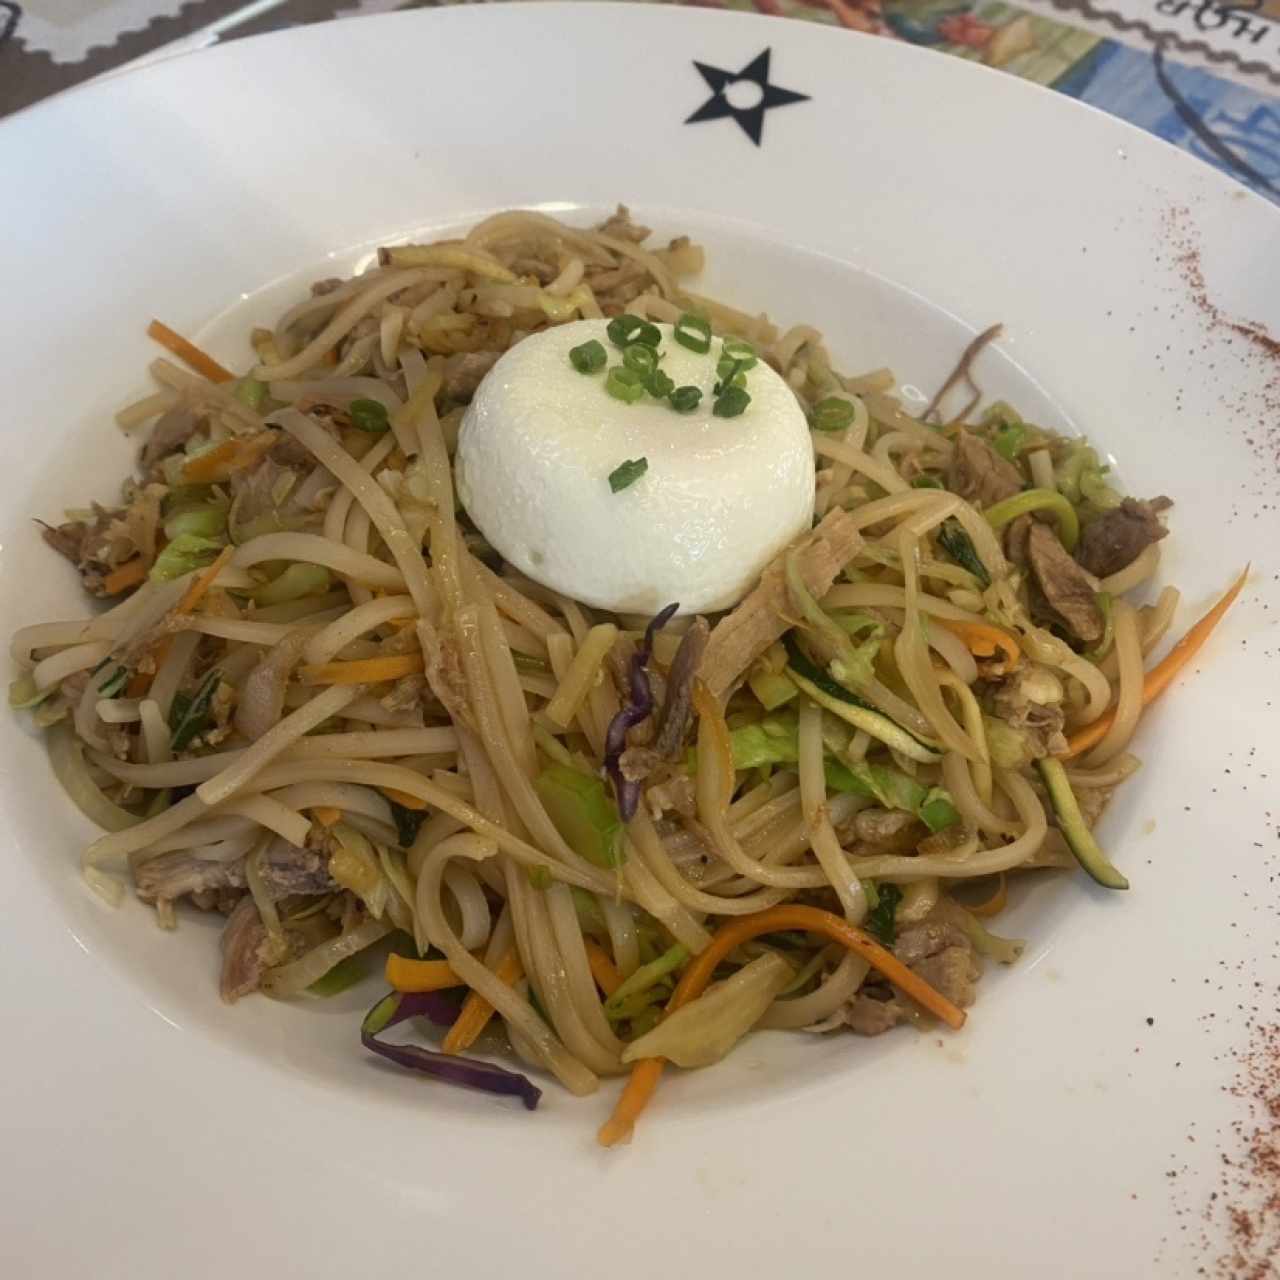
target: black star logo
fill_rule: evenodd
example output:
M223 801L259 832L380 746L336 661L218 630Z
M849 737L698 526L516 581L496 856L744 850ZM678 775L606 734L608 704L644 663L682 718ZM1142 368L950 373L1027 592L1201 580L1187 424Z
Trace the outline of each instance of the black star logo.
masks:
M777 87L769 82L770 49L766 49L735 74L694 60L694 65L712 92L711 96L686 120L685 124L732 117L756 146L760 146L765 113L772 108L808 100L808 95ZM746 81L759 87L760 97L752 106L744 108L733 107L724 96L728 86Z

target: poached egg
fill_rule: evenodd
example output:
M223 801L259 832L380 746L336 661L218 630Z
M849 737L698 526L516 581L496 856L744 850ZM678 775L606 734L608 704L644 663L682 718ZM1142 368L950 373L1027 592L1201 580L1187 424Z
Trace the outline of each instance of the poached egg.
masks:
M649 615L677 600L683 612L723 610L740 600L772 558L811 526L814 506L814 456L806 417L788 384L761 360L745 374L750 403L739 416L723 418L712 413L721 342L702 355L675 342L670 324L661 324L660 367L677 386L696 386L703 392L697 409L685 414L648 395L627 404L605 391L606 370L583 375L570 362L569 350L595 338L615 366L623 354L608 340L606 320L581 320L550 328L525 338L501 357L481 383L463 419L455 457L459 497L473 522L501 555L534 581L595 608ZM622 463L641 459L648 465L638 479L614 493L608 479Z

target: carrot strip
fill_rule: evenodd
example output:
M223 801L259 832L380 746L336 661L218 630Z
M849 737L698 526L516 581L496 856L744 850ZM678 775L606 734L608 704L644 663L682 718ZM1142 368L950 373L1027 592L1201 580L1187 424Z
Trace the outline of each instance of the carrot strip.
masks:
M248 437L236 437L223 441L186 462L181 473L182 481L187 484L202 484L223 482L239 472L254 466L273 446L281 435L277 430L268 429Z
M194 344L158 320L153 319L147 329L147 335L177 356L193 369L213 382L220 383L234 380L233 374Z
M1188 630L1174 645L1162 660L1149 670L1144 677L1142 703L1144 708L1158 698L1201 648L1238 596L1246 581L1250 566L1244 570L1217 604ZM1068 738L1068 750L1057 758L1067 760L1086 752L1104 737L1114 721L1114 711L1110 711Z
M135 699L143 697L149 689L153 679L152 673L134 672L126 686L125 694L126 698ZM157 660L161 651L157 649Z
M1008 902L1007 879L1005 873L1001 872L997 888L990 898L983 902L975 904L964 904L969 913L979 918L987 918L996 916L1004 909Z
M234 551L233 546L226 546L211 563L192 580L178 604L175 612L180 614L193 612L211 589L219 574L229 561Z
M422 811L429 807L427 802L418 797L391 787L378 788L386 798L404 808L416 811Z
M351 661L340 661L302 666L297 670L300 682L312 685L339 685L377 683L396 679L423 671L424 663L421 653Z
M984 624L943 618L930 617L930 623L939 624L963 640L971 653L976 657L989 658L1001 652L1005 655L1005 670L1010 671L1016 668L1021 658L1021 650L1013 636L1002 629Z
M487 1025L494 1012L493 1005L473 990L464 1003L461 1013L442 1042L441 1048L445 1053L454 1054L463 1052L473 1044ZM507 985L512 987L523 976L524 970L517 950L512 946L504 953L494 971L496 977Z
M110 596L118 595L141 582L146 577L147 566L142 556L136 556L109 572L103 579L103 590L105 595Z
M611 996L622 983L622 977L611 959L599 945L590 939L584 939L588 962L594 980L606 997Z
M860 929L828 911L801 905L784 905L731 920L719 929L705 949L688 964L664 1012L672 1013L703 993L719 963L737 947L758 935L797 928L824 936L861 956L903 992L956 1030L967 1020L964 1012ZM611 1117L597 1134L601 1145L610 1146L629 1140L635 1122L655 1090L665 1063L660 1059L642 1059L637 1063Z
M400 992L429 992L466 985L445 960L415 960L392 953L387 956L385 971L386 980L391 987Z
M317 806L311 810L313 820L323 827L331 827L341 820L343 811L338 808L329 806Z

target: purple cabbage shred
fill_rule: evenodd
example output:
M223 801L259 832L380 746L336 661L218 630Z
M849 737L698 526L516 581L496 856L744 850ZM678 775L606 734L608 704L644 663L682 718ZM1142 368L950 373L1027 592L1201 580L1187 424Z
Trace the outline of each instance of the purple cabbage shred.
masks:
M384 1031L414 1016L425 1016L438 1026L450 1026L459 1014L459 1006L441 992L405 993L393 991L376 1003L365 1016L361 1028L361 1043L369 1050L404 1068L422 1073L447 1083L475 1089L492 1094L519 1097L528 1110L535 1110L542 1093L526 1076L480 1060L437 1052L419 1046L390 1044L376 1038Z
M640 797L640 783L624 778L620 761L626 746L627 732L650 716L655 708L648 671L655 636L677 612L680 604L672 603L659 612L646 627L643 642L632 657L629 667L627 700L608 726L605 745L605 768L613 786L620 816L625 824L635 816Z

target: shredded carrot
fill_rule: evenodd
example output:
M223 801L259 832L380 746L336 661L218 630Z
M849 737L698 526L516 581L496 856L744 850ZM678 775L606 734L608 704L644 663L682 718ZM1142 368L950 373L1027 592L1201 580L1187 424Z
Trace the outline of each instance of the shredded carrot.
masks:
M342 685L386 682L423 671L424 665L421 653L360 660L333 662L302 666L297 670L301 683L315 685Z
M220 552L213 562L200 572L191 582L177 605L176 612L180 614L193 612L212 587L219 574L231 558L234 548L228 545Z
M234 375L197 346L158 320L153 319L147 329L147 335L177 356L193 369L213 382L221 383L234 380Z
M425 810L428 806L426 801L418 797L391 787L378 788L387 799L404 808L416 811Z
M1174 678L1193 658L1237 598L1247 578L1251 566L1247 566L1219 602L1178 640L1165 657L1145 674L1142 697L1143 708L1149 705L1167 688ZM1066 760L1078 756L1091 748L1106 735L1114 721L1114 709L1068 738L1068 750L1058 758Z
M985 624L944 618L930 617L930 623L937 623L962 639L971 653L976 657L991 658L1002 652L1005 658L1002 671L1013 671L1021 661L1021 650L1015 638L1006 630Z
M588 961L593 979L606 997L612 995L622 983L622 977L611 959L599 945L590 939L584 939Z
M312 817L320 826L328 828L333 826L342 819L342 810L338 808L329 806L318 806L312 809Z
M794 929L816 933L842 945L861 956L904 993L955 1029L964 1026L965 1013L860 929L828 911L804 905L785 905L730 920L717 931L706 948L688 964L664 1012L671 1013L698 997L710 982L716 967L733 949L762 934ZM629 1140L634 1124L656 1088L664 1066L663 1059L642 1059L636 1064L610 1119L598 1130L598 1141L606 1147Z
M124 693L127 698L134 699L143 697L149 689L154 677L151 673L136 672L131 676ZM159 658L159 651L156 656Z
M1006 874L1001 871L997 888L990 898L981 903L973 904L965 904L965 908L970 914L982 918L987 918L996 916L1004 909L1008 902L1007 881Z
M445 960L415 960L392 953L387 956L385 971L386 980L391 987L400 992L429 992L466 985Z
M445 1053L453 1054L462 1053L473 1044L487 1025L494 1011L493 1006L483 997L473 990L467 998L457 1020L450 1029L440 1046ZM494 971L496 977L508 986L513 986L523 976L524 970L517 950L512 946L504 953Z
M116 596L137 585L146 577L148 567L142 556L136 556L111 571L103 579L103 591L106 596Z
M204 484L221 482L242 471L254 467L281 437L277 430L267 429L251 436L230 438L195 456L185 463L181 473L183 484Z

